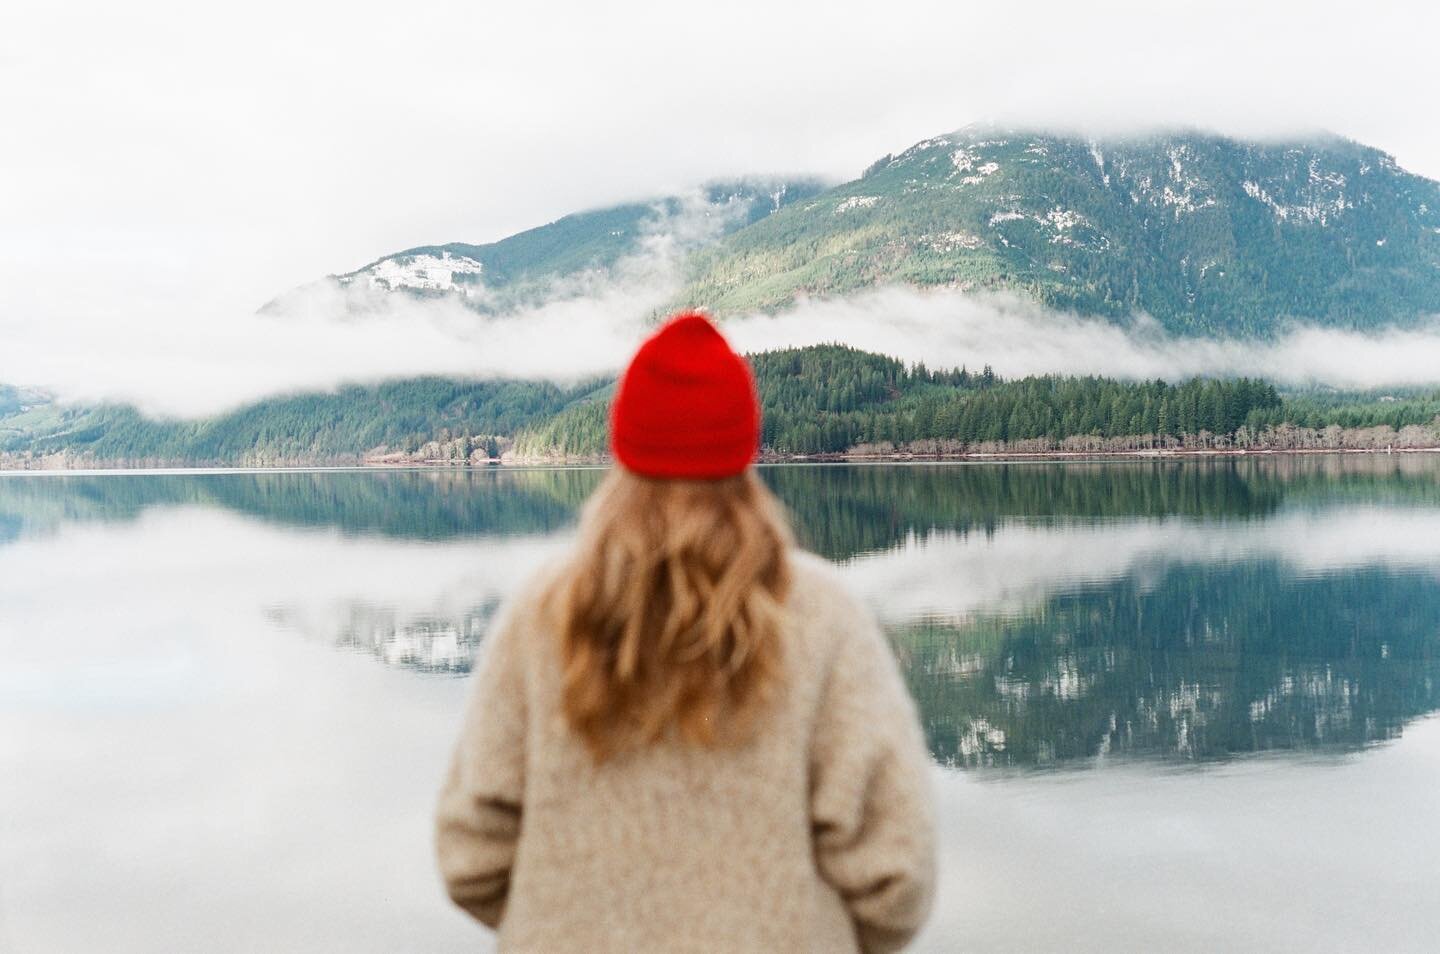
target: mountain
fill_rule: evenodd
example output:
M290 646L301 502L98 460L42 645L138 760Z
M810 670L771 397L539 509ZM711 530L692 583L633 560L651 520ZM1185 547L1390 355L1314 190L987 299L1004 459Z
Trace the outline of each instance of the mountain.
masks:
M1326 134L1295 141L1249 142L1189 130L1101 140L975 124L875 161L860 178L801 201L697 251L689 263L689 282L678 304L703 305L720 314L781 307L801 296L834 296L885 283L1017 292L1049 306L1122 320L1140 310L1179 333L1264 335L1291 318L1332 326L1370 328L1440 312L1440 184L1405 171L1381 151Z
M704 306L719 315L780 308L805 296L836 296L887 283L1021 294L1041 304L1121 321L1145 312L1179 335L1265 337L1292 319L1367 330L1440 314L1440 184L1404 171L1384 152L1323 133L1303 140L1250 142L1189 130L1107 140L973 125L881 158L854 181L828 188L811 179L714 183L694 193L579 213L484 246L456 243L408 249L323 281L345 292L343 306L364 309L378 294L461 299L482 315L527 302L586 295L590 278L627 262L662 261L661 298L677 264L686 281L672 304ZM755 356L767 418L766 445L776 456L880 449L935 453L1233 446L1261 448L1440 446L1440 394L1284 397L1259 382L1119 382L1088 378L997 379L991 374L905 368L888 356L820 349ZM45 464L301 464L388 461L480 461L507 449L513 457L591 457L603 449L610 380L563 387L536 381L466 381L418 378L270 398L216 417L193 421L154 420L129 407L61 405L37 391L0 387L0 467ZM265 309L284 312L284 296Z
M451 243L416 247L387 255L353 271L326 279L341 286L422 296L457 295L479 311L492 311L555 295L557 283L586 272L608 270L625 257L645 253L649 240L673 240L681 254L756 222L794 202L815 196L826 188L815 178L771 179L756 177L708 183L692 193L580 212L488 244ZM286 301L284 295L261 310L278 311Z

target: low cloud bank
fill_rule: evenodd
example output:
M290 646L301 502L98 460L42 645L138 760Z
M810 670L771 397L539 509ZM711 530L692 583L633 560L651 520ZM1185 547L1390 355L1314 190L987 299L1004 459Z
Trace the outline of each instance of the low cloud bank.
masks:
M557 283L542 303L484 316L454 298L424 299L324 281L287 295L265 313L232 320L85 321L61 326L39 321L23 324L0 351L0 382L45 387L66 401L133 403L150 414L200 417L279 393L333 389L342 384L431 374L483 379L506 377L571 381L617 371L681 287L681 263L695 223L680 221L609 272L576 275ZM1175 337L1145 316L1123 325L1052 311L1014 297L891 287L844 298L803 301L777 314L754 314L728 319L723 326L736 346L747 351L836 342L936 367L991 365L1000 375L1092 374L1131 379L1183 379L1197 375L1262 377L1283 385L1326 385L1348 389L1440 385L1440 322L1367 334L1294 324L1269 341Z
M1294 324L1270 341L1182 338L1166 333L1154 320L1143 316L1124 326L1050 310L1011 296L977 296L953 292L887 288L849 298L804 302L776 316L750 316L726 325L737 346L754 350L829 342L839 342L935 367L992 365L1000 375L1015 377L1039 374L1091 374L1130 379L1183 379L1195 376L1254 376L1287 385L1321 384L1348 389L1440 384L1440 322L1408 330L1390 329L1370 334Z
M1187 565L1218 566L1272 560L1297 577L1314 576L1378 567L1397 573L1412 572L1434 575L1440 571L1440 514L1401 506L1331 507L1316 510L1292 509L1260 520L1208 523L1177 517L1156 520L1135 518L1108 522L1006 520L988 534L963 534L943 530L915 536L891 548L858 556L844 563L843 572L854 591L864 596L886 621L901 622L927 615L963 621L977 615L1025 613L1058 594L1131 577L1143 587L1170 568Z
M391 294L366 317L348 320L341 301L350 296L326 286L308 290L299 311L208 324L202 321L139 329L101 324L86 326L81 332L59 336L41 329L8 346L0 357L0 382L39 386L66 401L131 403L150 414L187 417L208 415L279 393L332 389L344 383L424 375L574 379L620 367L638 333L637 314L645 314L663 301L650 290L619 283L593 298L563 300L487 319L457 301L426 301Z

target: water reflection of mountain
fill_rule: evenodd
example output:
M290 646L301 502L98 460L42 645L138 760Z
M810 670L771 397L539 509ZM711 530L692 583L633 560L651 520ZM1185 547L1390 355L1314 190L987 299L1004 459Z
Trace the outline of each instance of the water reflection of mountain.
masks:
M890 620L937 757L947 762L1031 765L1130 755L1202 760L1266 749L1353 748L1397 734L1408 720L1439 708L1440 582L1427 570L1440 566L1440 486L1440 457L1364 456L1067 464L774 467L762 472L794 515L802 544L844 564L852 583ZM236 512L282 527L328 528L366 538L464 542L449 548L335 545L414 568L421 553L449 549L474 566L434 609L411 583L393 585L383 600L419 602L424 613L385 609L359 584L340 613L281 608L272 618L323 643L366 653L391 665L440 672L464 672L494 608L523 569L521 556L570 526L601 471L516 469L0 477L0 543L54 531L69 522L133 521L151 507L200 506ZM275 545L300 545L300 534Z
M1142 585L1131 577L1057 596L1017 618L987 617L962 626L931 620L894 627L893 634L923 716L932 751L941 762L962 765L1043 765L1075 760L1135 756L1204 760L1263 750L1353 749L1398 735L1407 721L1440 708L1440 581L1430 574L1373 568L1305 577L1270 562L1172 567Z
M318 618L295 607L274 607L265 614L272 622L339 649L370 655L388 665L434 673L466 673L470 671L474 655L498 607L497 600L456 613L403 614L394 607L378 606L357 600L351 602L337 613L328 613Z

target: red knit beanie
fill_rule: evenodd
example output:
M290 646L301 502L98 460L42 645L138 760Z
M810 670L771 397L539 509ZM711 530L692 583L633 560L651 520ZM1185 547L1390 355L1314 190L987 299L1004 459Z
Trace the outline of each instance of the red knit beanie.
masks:
M748 362L734 351L707 318L698 312L685 312L672 317L641 346L622 377L611 410L610 443L615 458L629 470L639 475L661 478L716 479L740 474L755 459L760 435L760 409L754 381Z

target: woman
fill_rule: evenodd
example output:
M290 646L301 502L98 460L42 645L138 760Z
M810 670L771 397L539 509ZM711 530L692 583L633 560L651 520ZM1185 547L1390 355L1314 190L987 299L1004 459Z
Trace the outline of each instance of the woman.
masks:
M611 413L611 446L618 463L584 508L578 545L565 562L540 574L503 610L488 638L438 811L437 844L441 871L453 901L498 932L502 951L891 951L906 944L926 916L935 878L927 756L916 715L888 646L869 614L843 590L826 563L793 550L778 506L750 468L759 440L759 409L750 369L703 316L691 312L673 319L642 346L623 377Z

